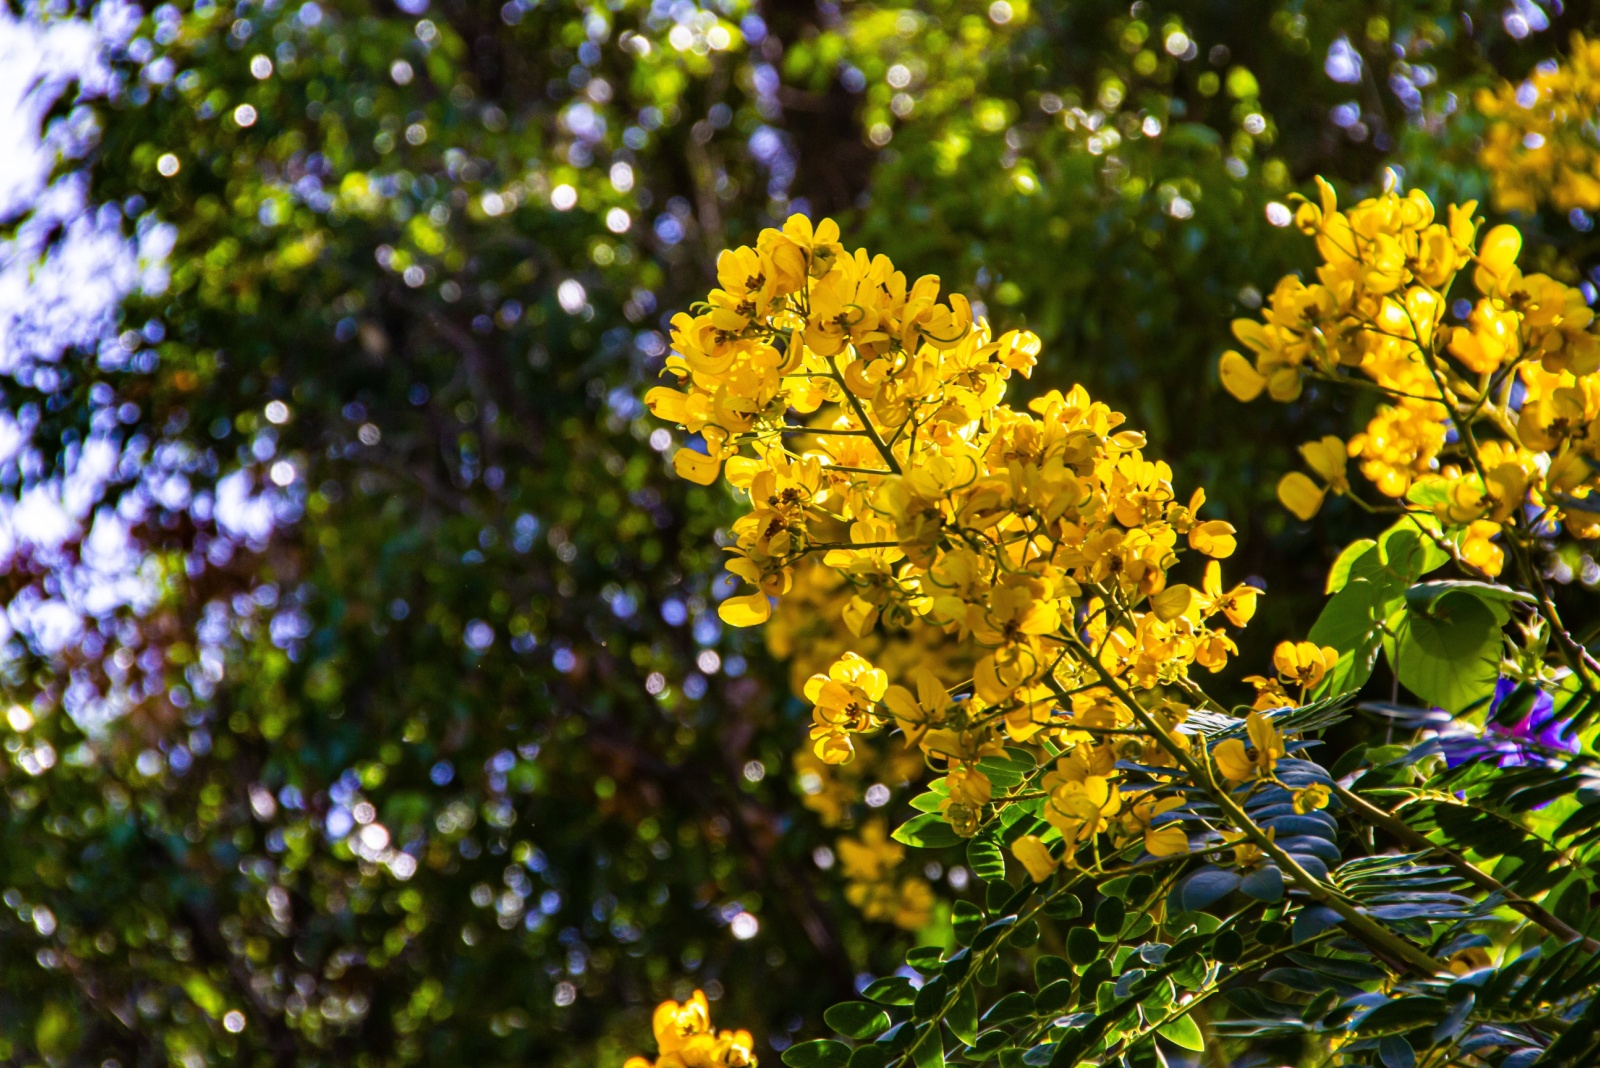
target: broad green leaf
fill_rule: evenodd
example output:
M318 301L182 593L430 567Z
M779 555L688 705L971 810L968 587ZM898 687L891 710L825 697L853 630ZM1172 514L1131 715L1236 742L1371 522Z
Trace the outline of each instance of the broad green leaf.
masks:
M1085 927L1075 927L1068 930L1066 938L1066 952L1068 960L1080 967L1088 965L1098 957L1101 944L1093 929Z
M918 1039L912 1050L912 1058L916 1068L943 1068L945 1060L940 1026L934 1021Z
M1430 614L1407 610L1396 628L1397 671L1400 682L1420 698L1453 713L1461 713L1491 695L1499 673L1500 620L1490 606L1471 593L1451 591L1434 600Z
M999 845L991 835L983 835L969 840L966 851L968 865L974 875L985 881L1004 880L1006 872L1005 857Z
M993 1026L1034 1014L1034 999L1029 993L1018 991L1006 995L994 1004L983 1016L982 1023Z
M938 813L926 813L913 818L895 830L892 836L895 840L907 845L924 848L941 848L955 845L963 841Z
M875 981L866 987L862 995L875 1003L900 1006L913 1004L917 991L904 976L889 976Z
M953 1035L965 1045L970 1046L975 1043L978 1029L976 994L972 985L968 984L963 988L945 1014L944 1020Z
M1450 556L1435 540L1442 535L1442 528L1432 516L1412 513L1402 518L1378 537L1380 556L1387 570L1401 577L1407 584L1449 562Z
M1354 541L1342 551L1330 569L1325 592L1331 595L1343 589L1352 577L1367 577L1381 567L1376 550L1377 542L1373 539L1368 538Z
M1203 1051L1205 1047L1203 1036L1198 1026L1187 1014L1157 1028L1158 1033L1163 1037L1181 1047L1193 1051Z
M781 1061L790 1068L841 1068L848 1062L851 1050L845 1043L828 1039L818 1039L791 1046L782 1053Z
M876 1035L890 1026L889 1016L876 1005L858 1001L835 1004L824 1011L824 1021L836 1032L849 1038L860 1039Z
M1381 644L1379 624L1403 602L1404 582L1391 575L1380 573L1371 578L1352 578L1327 602L1307 637L1314 643L1333 647L1341 654L1317 689L1318 696L1351 692L1363 685L1370 676Z
M1531 594L1496 584L1467 580L1436 580L1417 584L1408 589L1405 596L1408 606L1431 614L1436 603L1445 596L1454 592L1468 593L1489 604L1503 623L1509 618L1502 606L1511 603L1537 603L1537 599Z
M1094 919L1094 928L1102 939L1115 939L1120 933L1126 918L1126 911L1122 901L1113 897L1107 897L1096 908Z

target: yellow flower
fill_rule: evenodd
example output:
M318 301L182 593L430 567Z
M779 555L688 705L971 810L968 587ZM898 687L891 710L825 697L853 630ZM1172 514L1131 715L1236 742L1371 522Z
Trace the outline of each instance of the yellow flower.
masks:
M1321 681L1327 670L1338 660L1338 652L1331 647L1320 647L1310 642L1295 643L1286 641L1278 644L1274 651L1273 661L1280 678L1287 684L1311 687Z
M1301 446L1300 450L1307 463L1327 484L1330 491L1337 494L1346 492L1349 487L1346 473L1348 458L1345 442L1336 436L1328 435L1315 442L1309 442Z
M1271 721L1257 711L1251 710L1246 720L1249 743L1236 738L1223 740L1212 751L1218 769L1229 782L1242 782L1272 771L1278 759L1286 755L1286 749L1281 735Z
M850 735L875 731L883 724L876 714L876 707L887 689L887 676L857 654L850 651L833 664L827 674L816 674L805 684L805 697L813 703L814 726L811 731L816 755L829 764L844 763L853 758L854 750Z
M1120 790L1109 778L1114 758L1109 751L1091 751L1087 746L1079 746L1058 761L1055 769L1045 777L1043 785L1049 792L1042 815L1068 842L1068 858L1075 846L1106 830L1109 818L1115 816L1121 808Z
M1175 796L1159 798L1150 790L1136 797L1120 820L1126 836L1141 836L1146 850L1153 856L1171 856L1188 852L1189 846L1187 833L1180 822L1168 822L1159 827L1151 826L1157 817L1180 808L1184 803L1183 798Z
M654 1063L653 1068L755 1068L757 1061L753 1053L753 1038L747 1030L713 1032L709 1019L709 1007L703 992L697 989L689 1000L681 1004L667 1000L658 1006L653 1017L653 1028L660 1055ZM647 1058L633 1057L626 1062L625 1068L652 1068L652 1063Z
M907 688L897 685L888 687L884 695L884 700L904 735L906 746L918 744L929 729L945 722L949 696L944 684L929 669L918 670L915 681L917 689L915 696Z
M1331 793L1327 787L1318 783L1311 783L1305 787L1294 791L1292 797L1293 808L1296 813L1304 814L1325 808L1329 802Z
M944 767L943 817L961 834L973 834L992 803L992 785L978 763L1010 743L1033 744L1055 719L1059 692L1070 684L1073 725L1131 731L1128 701L1085 686L1096 670L1127 686L1175 742L1184 709L1166 707L1162 694L1178 691L1198 666L1219 671L1237 650L1223 624L1242 626L1252 618L1257 592L1242 586L1226 590L1216 561L1237 550L1237 533L1230 523L1199 518L1203 491L1180 498L1169 464L1145 454L1147 438L1080 386L1049 391L1018 410L1003 403L1012 372L1029 375L1039 360L1040 340L1014 330L997 338L960 295L942 295L937 277L907 278L887 257L843 252L835 224L796 217L719 257L717 287L695 313L674 318L666 374L674 380L648 391L653 414L699 436L699 444L674 459L682 476L708 485L720 478L746 503L733 525L727 570L746 584L718 607L730 626L768 622L768 645L795 660L798 681L813 709L809 752L797 763L808 804L835 822L854 804L855 775L836 777L828 769L861 758L885 759L861 742L891 719L904 735L914 775L921 766ZM1225 360L1230 389L1296 396L1303 375L1331 361L1323 337L1341 341L1353 332L1339 323L1351 284L1403 287L1405 272L1439 269L1464 253L1453 232L1428 234L1426 249L1401 236L1384 245L1380 262L1342 264L1339 278L1275 288L1266 322L1239 324L1251 356ZM1176 767L1152 737L1116 735L1116 747L1071 738L1071 754L1047 777L1047 816L1073 845L1103 832L1123 810L1114 765L1118 756ZM929 915L932 890L889 870L850 884L862 910L906 926ZM1180 544L1211 558L1198 587L1170 579ZM1565 300L1538 298L1565 345L1578 316ZM1151 849L1176 847L1178 834L1147 828L1153 800L1129 817L1144 820ZM1412 197L1391 214L1405 215L1418 241L1429 213ZM1328 194L1318 225L1351 228Z
M1223 592L1220 565L1215 561L1209 561L1205 571L1199 601L1202 612L1208 617L1221 612L1233 626L1244 627L1253 617L1261 591L1247 584L1239 584L1229 591Z

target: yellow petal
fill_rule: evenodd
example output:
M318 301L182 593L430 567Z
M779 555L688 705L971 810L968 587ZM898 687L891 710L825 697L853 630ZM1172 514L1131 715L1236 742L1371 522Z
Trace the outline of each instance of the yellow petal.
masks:
M1221 357L1219 363L1219 374L1223 385L1230 394L1242 402L1249 402L1258 397L1267 385L1267 379L1257 371L1250 361L1235 350L1227 350Z
M672 423L681 424L686 420L688 401L688 395L678 390L667 387L656 387L647 392L644 399L647 407L656 417Z
M843 609L843 619L852 634L859 638L872 629L878 614L878 608L857 595Z
M1256 770L1255 764L1248 759L1244 742L1238 739L1227 739L1217 745L1212 753L1219 771L1231 782L1241 782L1254 777Z
M1325 492L1307 476L1300 472L1290 472L1283 476L1278 485L1277 492L1278 499L1286 508L1303 521L1309 521L1320 510Z
M771 605L765 594L757 592L746 595L730 597L719 604L718 614L724 623L736 627L746 627L758 625L767 621L771 614Z
M693 449L685 447L678 450L673 457L673 468L680 477L700 485L709 485L716 481L721 467L721 460L717 459Z
M1237 547L1235 527L1225 521L1213 520L1199 524L1190 530L1188 537L1189 545L1205 555L1218 559L1230 557Z
M1513 266L1521 248L1522 238L1516 227L1508 224L1503 224L1493 228L1484 238L1479 254L1480 263L1497 275L1503 274Z
M1189 844L1187 834L1179 824L1174 823L1147 830L1144 835L1146 851L1157 857L1178 855L1189 852Z
M1176 584L1150 597L1150 603L1152 610L1159 619L1165 622L1169 622L1182 616L1188 611L1194 599L1194 590L1185 584Z
M1033 835L1025 835L1012 844L1012 855L1024 865L1034 882L1043 882L1056 870L1057 862L1040 838Z

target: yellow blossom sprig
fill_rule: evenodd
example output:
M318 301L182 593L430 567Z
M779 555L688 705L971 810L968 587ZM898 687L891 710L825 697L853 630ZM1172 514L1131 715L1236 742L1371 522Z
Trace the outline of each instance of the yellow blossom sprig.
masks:
M1219 364L1223 385L1246 402L1265 392L1281 402L1297 398L1306 379L1323 379L1376 390L1385 396L1363 430L1344 442L1330 435L1301 449L1316 478L1290 471L1279 484L1279 498L1301 519L1311 518L1326 496L1352 493L1345 466L1352 459L1381 495L1403 502L1400 508L1431 513L1447 530L1461 560L1488 576L1501 573L1508 544L1529 538L1529 514L1587 540L1600 535L1600 389L1600 338L1581 292L1544 274L1524 275L1516 265L1522 237L1511 225L1496 226L1479 241L1473 203L1449 207L1448 222L1436 222L1433 205L1423 193L1390 191L1340 212L1332 188L1322 181L1320 205L1304 201L1295 215L1301 230L1314 237L1323 260L1311 285L1292 275L1281 280L1260 320L1238 319L1233 328L1254 358L1227 351ZM1478 296L1463 326L1444 322L1453 289L1467 271Z
M653 1029L658 1048L658 1057L653 1061L641 1056L630 1057L623 1068L756 1068L757 1060L753 1053L753 1039L749 1031L716 1031L711 1027L708 1001L703 992L697 989L690 998L681 1004L670 1000L660 1003L653 1014Z
M1452 205L1441 223L1429 198L1418 189L1401 196L1392 176L1384 193L1341 211L1332 187L1319 179L1320 203L1303 200L1294 216L1301 231L1314 238L1322 262L1311 284L1291 274L1280 281L1260 319L1236 319L1233 332L1253 353L1224 352L1219 368L1224 387L1243 402L1265 393L1282 402L1295 399L1308 379L1375 391L1384 397L1363 429L1344 443L1344 453L1383 496L1397 502L1382 509L1412 514L1468 573L1494 579L1510 564L1553 640L1553 651L1589 699L1600 693L1600 664L1565 630L1534 556L1554 534L1588 541L1600 537L1600 332L1581 292L1545 274L1524 274L1517 264L1523 240L1515 226L1498 225L1480 237L1475 203ZM1329 494L1347 494L1364 509L1379 510L1352 490L1332 436L1302 450L1318 480L1293 471L1278 486L1279 499L1302 519L1310 518ZM1446 323L1447 310L1465 303L1470 308L1461 326ZM1477 298L1471 302L1456 294L1469 283Z
M653 411L700 435L706 451L686 447L673 460L681 474L701 482L722 475L749 499L749 511L736 522L729 569L753 588L721 604L724 621L746 626L768 619L771 599L791 590L796 572L819 556L852 590L840 620L856 636L884 623L929 625L974 648L970 692L952 698L939 671L922 665L895 688L862 658L850 653L805 685L814 713L813 744L823 761L844 762L854 754L852 738L893 722L948 774L953 811L967 814L989 800L977 761L1000 752L1003 741L1026 742L1050 721L1053 687L1071 675L1064 637L1077 614L1103 655L1141 691L1168 684L1194 664L1218 671L1235 648L1226 628L1249 619L1255 591L1224 589L1214 568L1197 589L1167 582L1186 547L1217 559L1234 551L1233 527L1197 516L1205 495L1178 501L1166 465L1143 458L1144 436L1121 428L1125 419L1082 391L1052 392L1019 414L999 402L1012 372L1031 373L1039 348L1037 337L1014 331L995 339L958 295L942 303L936 277L909 283L885 257L843 252L835 225L798 218L719 259L719 287L696 314L676 317L670 370L680 381L646 395Z

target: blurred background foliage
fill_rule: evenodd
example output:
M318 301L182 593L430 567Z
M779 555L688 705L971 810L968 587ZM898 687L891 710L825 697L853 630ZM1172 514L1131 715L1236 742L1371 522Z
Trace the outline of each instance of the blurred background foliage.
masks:
M1310 625L1328 559L1366 520L1338 510L1312 534L1271 502L1297 444L1345 424L1336 403L1239 406L1216 383L1215 357L1272 280L1313 260L1282 206L1321 173L1352 194L1375 189L1385 167L1441 197L1485 197L1472 95L1563 51L1586 6L1546 2L983 2L437 0L200 3L142 8L13 7L16 26L95 25L100 76L36 86L53 173L4 223L9 257L88 280L109 266L72 253L88 221L136 244L143 272L94 330L63 333L41 286L1 334L8 611L0 872L0 1060L21 1064L616 1064L648 1040L650 1006L701 986L772 1058L864 973L886 969L969 888L960 861L895 856L876 833L919 768L889 751L838 776L794 753L804 725L790 686L833 650L793 617L762 634L724 632L714 606L731 589L712 546L728 502L670 476L671 439L638 402L667 355L666 319L707 287L717 252L794 211L838 217L847 238L970 294L998 327L1029 326L1046 342L1033 392L1083 383L1145 428L1181 487L1209 486L1215 515L1242 528L1241 565L1269 590L1243 659ZM1597 258L1582 209L1517 217L1538 256L1574 277Z

